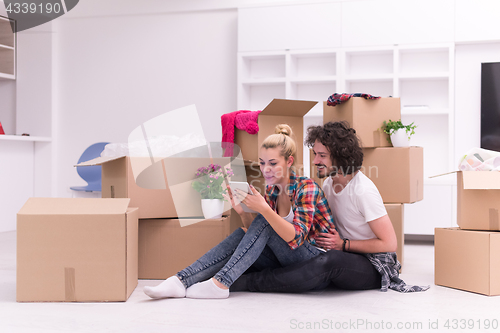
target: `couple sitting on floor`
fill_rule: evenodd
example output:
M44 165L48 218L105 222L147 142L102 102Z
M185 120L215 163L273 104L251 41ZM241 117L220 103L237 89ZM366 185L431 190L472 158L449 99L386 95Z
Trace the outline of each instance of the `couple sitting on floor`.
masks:
M259 152L259 164L267 186L264 197L252 186L253 196L238 190L229 198L233 207L242 219L244 227L237 230L191 265L154 287L144 287L144 292L151 298L185 297L192 298L227 298L232 291L287 292L300 292L324 288L330 285L345 289L358 290L380 288L383 292L389 288L403 292L423 291L429 287L409 286L399 279L400 265L396 257L397 239L381 197L374 183L360 171L363 160L362 149L354 129L344 122L330 122L321 126L308 127L306 144L314 150L314 161L320 178L328 177L324 182L323 189L310 178L297 176L291 169L295 161L296 145L291 136L291 128L287 125L277 125L275 133L264 139ZM234 202L242 202L249 208L258 212L257 216L244 212L241 205Z

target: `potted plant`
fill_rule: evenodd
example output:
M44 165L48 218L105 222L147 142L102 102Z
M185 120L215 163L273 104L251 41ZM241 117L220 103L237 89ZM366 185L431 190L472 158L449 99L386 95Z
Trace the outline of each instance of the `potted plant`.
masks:
M205 167L201 167L197 169L196 177L191 186L201 195L201 201L203 214L206 219L214 219L221 218L224 210L224 200L223 196L227 191L226 187L223 184L225 176L230 177L234 175L233 171L229 168L226 168L225 173L222 167L216 164L211 164Z
M389 122L384 121L384 124L382 128L383 132L389 135L390 139L388 138L394 147L408 147L410 142L411 135L415 134L415 128L417 127L413 122L408 125L403 125L402 120L395 121L389 120Z

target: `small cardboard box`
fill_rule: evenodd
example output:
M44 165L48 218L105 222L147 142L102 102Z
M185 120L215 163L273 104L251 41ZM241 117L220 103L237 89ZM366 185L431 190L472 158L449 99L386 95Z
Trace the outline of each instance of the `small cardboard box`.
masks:
M384 204L396 234L397 240L397 252L396 250L398 260L403 267L404 259L404 204Z
M224 167L230 167L230 158L215 158L211 160L207 158L183 157L169 157L155 161L149 157L135 157L123 156L119 157L99 157L89 161L78 164L77 166L83 166L102 165L102 198L130 198L130 205L139 208L139 218L154 218L203 217L200 195L191 186L191 182L194 178L198 168L210 165L211 161ZM225 211L230 210L230 204L226 203Z
M500 209L500 172L490 171L459 171L457 174L457 224L462 229L483 230L500 231L499 211Z
M448 287L469 291L486 295L500 295L500 232L477 231L461 230L457 228L436 228L434 241L435 245L435 284Z
M367 100L361 97L353 97L345 102L335 106L328 106L326 100L324 103L323 122L326 123L332 121L345 121L349 122L350 126L356 130L356 133L360 139L363 147L389 147L393 145L388 140L388 135L381 130L384 122L391 120L395 121L401 119L400 98L382 98L375 100Z
M375 183L383 199L384 203L413 203L423 199L423 147L414 147L396 148L389 147L385 148L363 148L364 158L361 171Z
M229 217L224 217L220 219L211 219L207 220L197 219L141 219L139 222L139 279L165 279L175 274L179 271L189 266L212 248L218 244L229 235Z
M248 134L246 131L235 128L235 132L234 143L240 147L243 158L246 160L258 161L258 154L259 148L266 137L275 133L275 127L279 124L288 124L292 129L294 138L297 145L297 162L303 161L303 116L319 102L307 101L289 100L279 99L275 99L258 115L258 120L259 132L254 135Z
M17 302L86 302L109 301L126 301L138 284L138 208L128 208L130 199L62 198L30 198L17 214Z

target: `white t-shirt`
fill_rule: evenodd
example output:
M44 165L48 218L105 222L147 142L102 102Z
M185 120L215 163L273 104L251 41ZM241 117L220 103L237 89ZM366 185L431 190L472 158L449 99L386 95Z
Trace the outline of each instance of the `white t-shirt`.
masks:
M342 237L354 240L362 240L376 238L368 223L387 214L383 201L377 188L371 180L360 171L356 174L341 192L336 194L332 186L333 182L329 176L323 185L323 189L333 215L336 227Z

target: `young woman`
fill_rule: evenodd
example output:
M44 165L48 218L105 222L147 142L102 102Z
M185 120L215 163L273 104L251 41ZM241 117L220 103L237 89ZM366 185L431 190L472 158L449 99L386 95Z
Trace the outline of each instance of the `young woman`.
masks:
M397 242L395 233L378 190L371 180L360 171L363 160L363 152L355 131L346 122L330 122L322 126L309 127L306 142L314 151L314 162L318 170L318 177L323 178L328 177L323 184L323 189L334 217L337 229L327 234L320 234L315 243L329 251L309 260L282 268L268 269L243 275L232 287L230 291L299 292L324 288L330 284L343 289L370 289L379 288L386 292L388 288L402 292L424 291L429 287L408 286L399 277L400 265L396 257Z
M180 297L199 298L228 298L229 288L250 266L259 270L291 265L315 257L323 251L316 244L319 234L331 232L334 228L332 215L322 189L311 179L297 176L291 169L296 151L296 145L291 137L292 131L288 125L277 125L275 133L266 138L262 144L259 153L259 164L267 185L264 197L252 187L253 195L246 195L242 192L233 194L249 208L260 213L252 221L239 204L234 207L241 216L245 227L237 230L191 265L155 287L145 287L144 292L152 298Z

